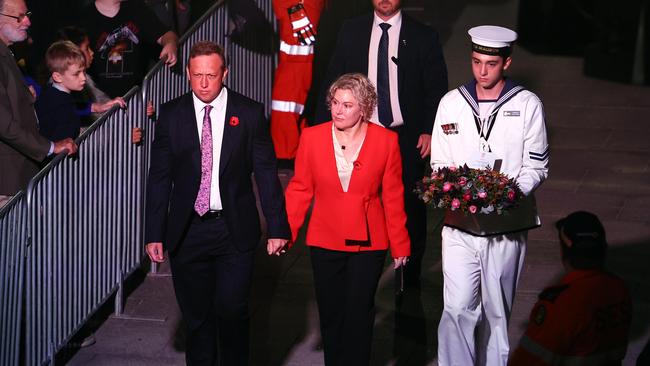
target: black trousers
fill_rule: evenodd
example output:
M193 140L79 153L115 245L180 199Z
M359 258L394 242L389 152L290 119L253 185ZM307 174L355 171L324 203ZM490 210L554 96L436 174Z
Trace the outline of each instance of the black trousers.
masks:
M385 261L386 251L373 251L349 253L324 249L316 247L311 247L311 257L324 351L325 365L330 366L369 365L374 321L375 317L375 304L374 300L378 283Z
M407 229L411 242L411 253L408 266L403 267L404 283L406 287L413 286L419 286L421 273L422 259L424 255L426 245L427 225L427 211L425 203L417 197L413 191L415 187L415 183L423 178L428 159L423 159L420 155L420 150L416 148L418 139L406 133L405 127L390 128L397 132L399 136L400 153L402 157L405 212L407 217Z
M248 306L254 255L254 251L239 253L230 240L224 218L201 219L197 215L192 220L186 236L176 251L170 255L170 260L176 297L183 316L186 333L186 365L220 365L224 366L239 365L248 365L249 349L249 319Z

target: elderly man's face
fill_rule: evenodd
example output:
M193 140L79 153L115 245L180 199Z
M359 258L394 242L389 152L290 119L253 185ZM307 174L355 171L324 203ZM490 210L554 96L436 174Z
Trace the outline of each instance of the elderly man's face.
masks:
M390 18L399 11L401 4L401 0L372 0L373 5L374 9L378 16L384 20L388 20Z
M220 56L215 54L197 56L190 59L187 69L187 75L190 80L191 89L198 98L205 103L210 103L218 96L222 89L223 83L228 71L225 67Z
M28 36L27 31L31 23L29 18L25 15L28 11L24 0L6 0L4 7L0 12L6 15L0 15L0 39L7 45L25 40ZM21 18L20 21L10 16Z

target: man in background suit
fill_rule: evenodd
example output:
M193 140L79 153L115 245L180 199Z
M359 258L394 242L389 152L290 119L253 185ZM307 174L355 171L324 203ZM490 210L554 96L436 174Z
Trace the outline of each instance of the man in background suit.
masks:
M38 123L34 109L34 98L24 81L21 73L17 66L12 53L8 47L14 43L24 41L27 37L27 30L31 24L29 17L30 13L23 0L0 0L0 173L0 208L14 195L19 191L26 188L29 181L38 171L42 160L52 153L57 154L67 149L70 154L76 153L77 147L71 138L52 143L38 133Z
M377 88L378 96L377 109L370 120L398 132L403 165L403 178L405 194L405 208L407 215L407 227L411 241L412 251L409 264L404 268L404 284L408 287L419 287L422 257L424 253L426 234L426 206L412 192L415 182L422 178L427 162L423 159L430 154L430 135L440 99L447 91L447 72L437 32L401 12L401 0L372 0L374 12L346 21L340 30L337 43L321 90L326 90L334 79L345 73L358 72L366 74ZM318 102L316 122L321 123L330 119L323 92Z
M187 335L186 358L188 365L214 365L220 360L220 365L248 365L249 323L248 306L254 251L260 240L260 224L251 177L254 173L267 226L268 247L283 248L290 234L286 216L283 193L277 174L277 163L262 105L224 87L223 82L228 72L222 47L210 42L199 42L192 47L186 72L192 91L161 106L160 115L155 132L147 191L145 238L147 253L153 262L164 262L163 249L168 250L177 300L183 315Z

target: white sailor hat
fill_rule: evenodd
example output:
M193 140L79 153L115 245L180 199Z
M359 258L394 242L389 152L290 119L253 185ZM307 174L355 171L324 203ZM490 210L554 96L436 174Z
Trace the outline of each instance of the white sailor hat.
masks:
M517 39L517 33L507 28L489 25L484 25L471 28L468 31L472 41L472 50L479 53L491 55L497 55L506 57L510 55L512 43Z

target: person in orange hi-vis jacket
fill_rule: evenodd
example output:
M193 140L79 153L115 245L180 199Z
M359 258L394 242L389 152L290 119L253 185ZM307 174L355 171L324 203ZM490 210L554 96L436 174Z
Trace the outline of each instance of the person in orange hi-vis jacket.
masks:
M271 117L271 132L277 159L294 159L298 145L300 131L304 122L300 119L312 80L312 68L314 45L318 23L325 0L273 0L273 8L278 21L280 32L280 41L279 63L276 70L272 94Z
M583 211L579 211L571 214L555 223L559 233L562 258L566 273L559 283L544 290L541 294L531 313L527 330L509 361L508 366L542 366L561 365L608 366L621 365L626 353L629 332L632 316L632 301L624 281L606 270L604 265L608 248L604 227L596 215Z

